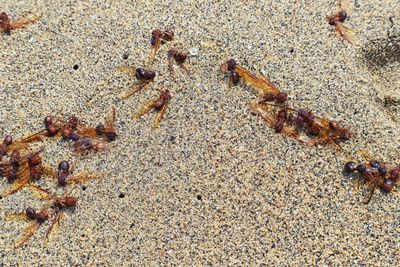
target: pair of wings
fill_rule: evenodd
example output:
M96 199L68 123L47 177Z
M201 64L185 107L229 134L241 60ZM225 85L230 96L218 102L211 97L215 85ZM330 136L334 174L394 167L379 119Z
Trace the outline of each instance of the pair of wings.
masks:
M137 115L136 114L135 119L139 119L140 118L149 112L153 109L155 104L158 99L159 98L156 99L147 101L142 107L139 111ZM155 128L159 128L162 120L164 117L169 103L165 103L161 110L158 111L155 119L153 123L153 127Z
M105 131L108 132L116 132L115 121L116 123L116 110L115 106L112 106L110 114L109 114L105 120L104 127L105 125ZM94 137L92 138L98 137L96 130L96 128L85 128L83 129L78 131L79 136L84 137L84 136L89 137Z
M22 234L14 243L14 249L16 249L22 246L28 239L32 237L42 224L36 221L29 225L24 229ZM53 220L51 221L50 226L46 233L45 239L45 243L47 243L50 239L53 234L58 230L61 222L65 217L65 213L62 211L58 211L55 216ZM14 220L33 221L25 214L27 213L12 213L6 215L6 219Z
M240 77L249 85L254 87L260 96L263 96L269 93L273 94L275 96L279 94L280 90L271 83L267 78L263 77L258 77L246 69L238 65L237 64L234 71L237 72Z
M263 118L266 121L270 128L274 128L274 127L276 120L271 114L270 110L268 110L268 106L259 103L253 102L250 105L252 112L257 114ZM292 138L298 139L303 142L297 130L293 127L289 126L284 126L281 132L281 133Z
M30 168L26 162L25 166L22 166L22 169L19 171L17 180L12 183L9 187L2 192L0 194L1 197L5 197L13 194L17 192L26 186L28 186L31 180L30 172ZM50 177L54 178L57 177L56 173L51 168L46 166L41 165L39 166L34 167L37 168L41 168L41 170L40 170L43 174L43 176Z
M134 85L133 86L130 90L122 92L119 98L123 100L128 98L138 92L143 90L149 85L151 81L140 81ZM135 76L136 70L137 69L133 67L123 66L118 68L119 71L126 73L132 76Z

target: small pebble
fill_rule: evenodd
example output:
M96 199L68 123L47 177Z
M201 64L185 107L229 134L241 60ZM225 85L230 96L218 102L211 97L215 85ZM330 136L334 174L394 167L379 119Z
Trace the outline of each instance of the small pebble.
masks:
M199 49L197 48L193 48L195 47L191 48L188 50L190 54L190 55L195 56L198 54Z
M207 86L203 84L199 84L199 86L202 90L207 91L208 89L208 87Z

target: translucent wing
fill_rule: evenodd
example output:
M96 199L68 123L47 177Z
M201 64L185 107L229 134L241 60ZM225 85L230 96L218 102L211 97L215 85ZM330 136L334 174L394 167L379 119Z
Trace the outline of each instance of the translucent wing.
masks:
M43 175L44 173L46 177L51 177L49 178L57 179L58 176L56 171L52 168L48 166L42 165L41 168L43 171Z
M155 42L153 46L152 44L150 49L149 56L149 61L152 61L155 57L156 54L160 48L161 42L160 36L159 38L158 36L155 40Z
M18 150L23 150L28 148L28 145L25 143L20 141L16 141L14 142L10 145L7 147L9 151Z
M111 111L108 117L105 122L105 127L111 130L115 130L116 114L116 110L115 106L112 106Z
M53 235L57 232L60 226L61 222L65 217L65 215L63 211L59 211L56 215L54 219L54 220L51 221L50 226L46 233L45 240L45 244L47 244L50 240Z
M67 183L70 184L81 184L92 180L104 178L104 174L90 174L85 172L81 172L73 176L68 177L67 179Z
M330 126L330 121L324 118L320 117L317 116L315 120L316 125L318 126L321 132L321 134L315 138L312 139L309 143L310 147L311 146L318 144L334 143L337 147L338 149L343 150L343 149L337 140L337 135L336 137L332 134Z
M253 74L249 72L249 71L238 65L237 65L235 69L235 70L243 79L246 83L256 88L256 89L259 94L259 95L263 96L268 93L272 93L275 97L280 92L273 84L266 79L257 77Z
M366 163L369 163L373 158L371 154L365 149L361 149L360 152L360 154L363 159Z
M124 73L134 76L136 75L136 69L135 67L121 66L122 67L118 67L118 70Z
M50 193L46 190L39 187L35 185L30 184L28 188L36 198L43 200L48 200L52 197Z
M168 61L168 67L172 76L173 80L176 81L176 73L174 65L174 59L171 57Z
M352 45L356 45L355 35L354 30L346 26L341 23L337 23L335 27L338 34L340 35L347 41Z
M156 128L160 127L160 124L165 114L167 109L168 103L165 103L161 110L157 113L155 120L153 124L153 127Z
M252 104L251 102L251 111L255 113L262 117L267 123L270 128L274 128L276 120L275 119L271 114L273 114L272 110L268 110L268 106L276 106L274 105L266 105L253 102ZM281 132L284 135L297 139L299 138L299 134L297 130L293 127L289 126L284 126ZM299 140L303 142L305 141L301 140Z
M13 213L7 214L5 215L6 219L11 220L17 220L30 221L31 219L27 216L25 212L21 212L19 213Z
M253 101L250 105L251 111L256 114L257 114L263 118L271 128L274 126L275 120L271 115L266 109L264 109L262 105L254 102Z
M23 233L20 238L17 239L14 244L14 249L16 249L22 246L38 229L40 224L36 222L35 222L24 229Z
M344 11L348 11L348 8L349 4L348 0L341 0L340 3L340 9Z
M140 109L138 113L138 114L133 118L138 119L152 110L154 106L155 100L148 100Z
M378 177L374 177L370 174L367 174L368 177L369 175L370 182L369 180L370 186L370 190L368 194L363 201L364 204L368 204L370 201L374 193L376 188L378 185L380 181L380 178Z
M77 132L79 136L94 137L98 136L97 135L96 129L94 128L85 128L87 129L83 129Z
M30 177L29 170L27 167L19 176L20 178L13 182L11 186L10 186L0 194L1 197L5 197L13 194L17 192L27 185L30 181Z
M91 138L89 144L89 141L84 139L85 138L81 138L73 144L72 150L78 154L93 151L97 152L102 151L104 151L108 149L108 143L104 140L97 138Z
M45 130L41 130L43 131L38 132L26 137L21 139L21 142L26 143L41 141L42 141L44 137L47 137L47 131Z
M36 16L31 19L23 18L21 18L17 20L11 21L10 24L11 29L14 29L23 28L29 24L35 23L37 21L42 17L40 16Z
M294 127L288 126L284 126L284 128L282 130L282 134L288 136L292 138L298 139L299 137L299 133ZM299 139L299 141L304 142L304 140L303 139Z
M129 91L123 92L120 97L121 99L125 99L140 91L142 91L150 82L151 81L147 81L143 82L140 82L140 83L133 86L133 88Z

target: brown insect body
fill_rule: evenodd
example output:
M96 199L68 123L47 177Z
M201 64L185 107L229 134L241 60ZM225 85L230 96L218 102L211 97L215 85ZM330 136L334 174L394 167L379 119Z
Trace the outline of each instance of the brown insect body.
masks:
M184 52L174 49L170 49L168 52L168 66L174 80L175 82L176 78L176 73L174 67L174 62L188 73L190 72L189 70L184 64L187 58L188 54Z
M136 114L136 119L138 119L149 112L153 109L157 110L157 114L154 122L153 125L154 129L159 127L162 120L165 115L168 104L169 103L171 99L171 95L169 91L170 90L164 90L157 99L151 100L146 103L140 110L140 111L137 116Z
M27 242L29 238L33 236L36 231L38 230L41 225L49 219L49 215L47 211L45 209L38 212L35 211L35 209L29 207L24 211L26 212L14 213L6 214L6 218L8 219L17 220L21 220L30 222L34 221L29 226L24 229L23 233L14 243L14 249L16 249L20 247Z
M168 30L162 31L160 29L156 29L152 31L152 35L151 42L150 41L151 46L149 56L149 61L150 61L154 60L155 56L159 50L161 45L161 41L172 41L174 38L174 33L172 30Z
M73 139L72 137L76 131L85 127L83 124L81 124L76 116L70 116L68 120L63 119L65 118L50 115L45 118L44 121L45 130L42 130L36 133L30 135L22 139L21 142L26 143L41 141L45 138L52 137L60 136L67 140Z
M229 85L236 84L240 81L240 77L247 84L255 88L257 92L261 97L265 97L267 95L272 98L270 100L275 100L281 92L280 98L279 98L282 102L286 101L287 97L286 93L282 92L276 87L268 80L264 77L258 77L243 67L237 64L234 59L231 59L221 65L220 70L225 73L228 72L229 74Z
M354 31L350 28L344 25L345 20L348 19L348 15L346 11L347 9L347 0L342 0L340 6L340 11L330 16L327 16L327 20L329 24L330 25L335 27L336 32L352 45L355 45Z
M54 213L53 218L50 223L50 226L46 234L45 242L49 241L51 236L59 227L61 222L64 218L66 209L74 208L77 204L77 198L68 195L58 196L52 194L46 190L34 185L29 186L30 191L34 194L34 196L41 200L46 201L50 204L52 209Z
M81 137L100 138L104 139L109 142L113 141L116 139L117 135L116 126L115 127L116 119L116 110L114 106L113 106L110 113L106 119L105 120L104 124L102 123L98 124L95 128L86 128L77 132L80 138Z
M120 99L125 99L140 91L141 91L146 88L146 86L150 84L154 79L156 75L155 71L146 70L142 68L135 68L124 66L119 68L120 71L131 75L131 76L135 76L138 81L132 88L131 90L123 92L120 97Z

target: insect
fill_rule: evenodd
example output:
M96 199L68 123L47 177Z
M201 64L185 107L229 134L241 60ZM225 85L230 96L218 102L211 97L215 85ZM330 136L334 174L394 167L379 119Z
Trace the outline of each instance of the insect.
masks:
M155 60L154 59L156 54L160 48L161 44L161 41L172 41L174 38L174 33L172 30L168 30L162 31L160 29L156 29L152 31L151 46L149 56L149 61Z
M30 153L22 158L17 152L13 152L14 155L12 155L10 161L7 165L3 165L3 169L8 165L9 170L5 173L8 180L11 185L0 194L1 197L5 197L13 194L17 192L29 184L32 180L37 180L44 176L48 176L54 178L58 177L55 171L49 167L42 164L42 158L40 154L42 153L43 149L38 150L38 151Z
M23 142L17 141L13 141L13 139L11 135L6 135L4 139L2 144L0 144L0 160L6 155L7 155L9 151L19 150L23 150L28 148L27 144L26 144Z
M358 164L353 161L347 162L344 166L344 173L351 174L356 173L360 176L359 182L361 178L368 186L369 192L365 198L364 197L363 203L368 204L370 201L374 193L376 188L378 188L385 192L390 193L394 187L397 183L400 177L400 167L391 167L387 164L379 161L370 157L367 153L363 153L364 162Z
M70 116L68 120L64 120L64 118L56 116L47 116L44 120L45 129L36 133L30 135L22 139L21 142L25 143L29 143L43 140L43 138L48 137L62 136L66 140L70 139L73 140L76 138L76 134L74 132L85 127L84 125L80 123L78 118L75 116Z
M86 135L86 137L82 137L75 141L72 146L72 149L75 153L80 154L86 154L90 152L99 152L104 151L108 149L108 142L102 139L96 138L87 137Z
M61 222L65 217L65 211L72 208L76 206L78 200L74 197L69 195L57 196L52 194L44 189L34 185L29 185L29 189L33 194L36 197L41 200L46 201L50 208L53 212L52 217L49 228L47 232L45 241L46 243L50 240L51 236L59 227Z
M99 179L103 177L103 175L91 174L88 173L83 171L75 175L71 175L72 171L70 165L68 161L61 161L58 166L58 175L57 177L58 185L64 187L71 184L81 184L95 179Z
M249 85L254 87L259 95L262 97L268 96L272 98L272 100L276 100L282 103L287 100L287 95L285 92L281 92L278 88L273 85L269 80L264 77L258 77L246 69L237 64L234 59L231 59L221 65L220 70L224 73L229 72L229 86L238 84L241 78Z
M153 126L154 128L158 128L165 114L167 107L168 104L171 98L171 94L170 94L169 90L164 90L157 99L154 99L149 101L142 107L140 111L136 117L136 119L138 119L149 112L153 109L154 109L158 112L154 121Z
M120 97L121 99L125 99L142 90L153 81L156 75L157 74L153 71L146 70L142 68L135 68L124 66L125 67L120 67L119 70L126 73L136 77L138 81L138 83L134 85L132 89L128 91L122 93Z
M255 102L250 105L252 112L257 114L261 116L265 120L269 127L275 130L275 132L280 133L287 136L292 138L299 139L300 135L296 128L291 125L284 125L287 121L288 117L287 110L284 108L278 112L277 116L274 117L271 110L269 110L269 106L265 104L261 103L255 103ZM302 139L299 140L302 141Z
M116 110L114 106L113 106L110 113L103 124L103 123L98 124L95 128L85 128L77 132L78 137L104 138L106 140L110 142L115 140L117 136L116 125L115 127L116 117Z
M34 235L34 234L39 228L42 225L49 219L49 215L47 210L43 209L37 212L36 210L30 207L29 207L23 212L6 214L6 219L13 220L21 220L29 222L32 222L29 226L24 229L23 233L14 243L14 249L16 249L22 246L28 239Z
M348 17L347 11L348 1L349 0L342 0L340 3L340 11L330 16L327 16L327 20L330 25L335 27L336 32L352 45L354 45L355 41L354 30L348 27L343 24Z
M338 142L347 140L351 138L351 134L348 129L341 127L339 123L335 121L331 121L315 115L310 111L302 109L297 110L291 108L286 105L279 105L262 102L258 103L251 103L251 110L262 117L266 121L270 128L274 129L278 133L297 139L301 142L308 144L310 147L319 144L327 144L334 143L341 149L342 149ZM305 132L307 136L300 135L301 129Z
M187 53L173 49L172 49L168 51L168 66L174 81L176 80L176 73L174 67L174 62L176 62L178 66L185 70L188 74L189 72L189 70L184 64L187 58Z
M1 12L0 15L0 27L4 33L9 35L11 33L11 29L12 30L23 28L29 24L35 23L36 21L40 19L40 17L36 16L31 19L23 18L21 18L17 20L10 20L9 16L5 12Z

